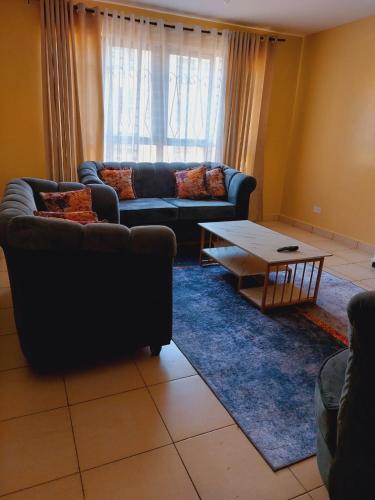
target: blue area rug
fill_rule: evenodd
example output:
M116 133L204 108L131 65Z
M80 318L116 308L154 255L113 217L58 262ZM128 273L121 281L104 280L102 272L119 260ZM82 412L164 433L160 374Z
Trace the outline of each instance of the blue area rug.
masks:
M276 310L263 314L237 292L234 277L220 266L201 267L184 262L183 266L176 266L174 272L174 341L211 388L241 428L272 468L276 470L309 457L316 452L315 440L314 393L315 380L320 366L325 358L345 346L331 335L345 336L346 322L346 307L348 300L362 289L327 273L323 273L318 304Z

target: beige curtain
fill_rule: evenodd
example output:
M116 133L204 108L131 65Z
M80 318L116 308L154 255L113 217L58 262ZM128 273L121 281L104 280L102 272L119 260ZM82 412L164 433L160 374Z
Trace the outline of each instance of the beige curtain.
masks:
M75 10L70 0L40 0L41 8L43 88L46 153L51 177L58 181L73 181L77 179L77 166L86 159L101 160L103 155L103 116L101 70L100 23L98 12L88 13L82 4Z
M271 62L271 44L269 38L248 32L231 32L229 36L229 46L225 114L225 131L224 162L257 179L257 187L251 198L250 219L255 220L261 220L263 215L264 140L270 96L272 67Z

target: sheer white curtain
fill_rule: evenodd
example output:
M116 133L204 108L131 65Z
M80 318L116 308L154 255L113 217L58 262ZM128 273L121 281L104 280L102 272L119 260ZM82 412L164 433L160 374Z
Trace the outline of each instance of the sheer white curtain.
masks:
M109 161L222 161L223 145L226 68L227 60L228 32L224 30L220 36L215 29L209 35L197 27L192 31L184 30L182 25L177 24L174 29L165 27L162 20L155 21L155 25L148 19L131 17L130 21L113 12L111 18L106 11L103 21L102 41L103 53L104 133L104 158Z

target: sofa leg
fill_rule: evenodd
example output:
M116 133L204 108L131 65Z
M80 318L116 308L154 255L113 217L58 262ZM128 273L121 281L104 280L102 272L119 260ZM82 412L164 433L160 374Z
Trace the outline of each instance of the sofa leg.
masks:
M150 345L150 349L152 357L153 356L158 356L160 354L162 347L162 345L156 344L152 344L154 345Z

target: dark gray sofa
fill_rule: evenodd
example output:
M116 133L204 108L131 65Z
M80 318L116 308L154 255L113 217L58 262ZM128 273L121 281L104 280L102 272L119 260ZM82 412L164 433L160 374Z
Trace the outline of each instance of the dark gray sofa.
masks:
M317 455L319 468L323 479L328 488L331 500L366 500L374 497L372 480L375 469L374 449L375 443L375 406L372 396L372 383L374 378L373 355L375 348L375 292L364 292L353 297L348 306L348 314L350 322L350 349L345 349L327 359L321 368L316 385L315 402L318 428Z
M120 223L130 227L147 224L162 224L171 227L176 233L179 241L183 240L196 239L198 233L197 228L197 222L221 220L239 220L248 218L250 193L256 188L256 179L225 165L207 162L203 164L209 168L221 165L224 170L227 193L227 200L201 200L179 199L175 197L175 171L199 166L199 163L165 163L101 162L87 161L79 166L79 181L86 185L105 186L98 175L98 171L103 168L132 168L134 172L134 182L137 199L131 200L119 201Z
M169 228L160 226L128 228L118 224L117 197L112 188L92 186L93 207L101 219L105 218L112 223L82 225L64 220L40 218L33 215L34 210L44 208L38 193L82 189L84 185L77 183L56 183L48 180L25 178L12 180L7 186L0 208L0 243L4 250L8 268L17 329L22 349L30 363L40 369L53 369L120 354L144 346L149 346L154 354L158 354L162 345L169 344L172 336L172 268L176 247L175 236Z

